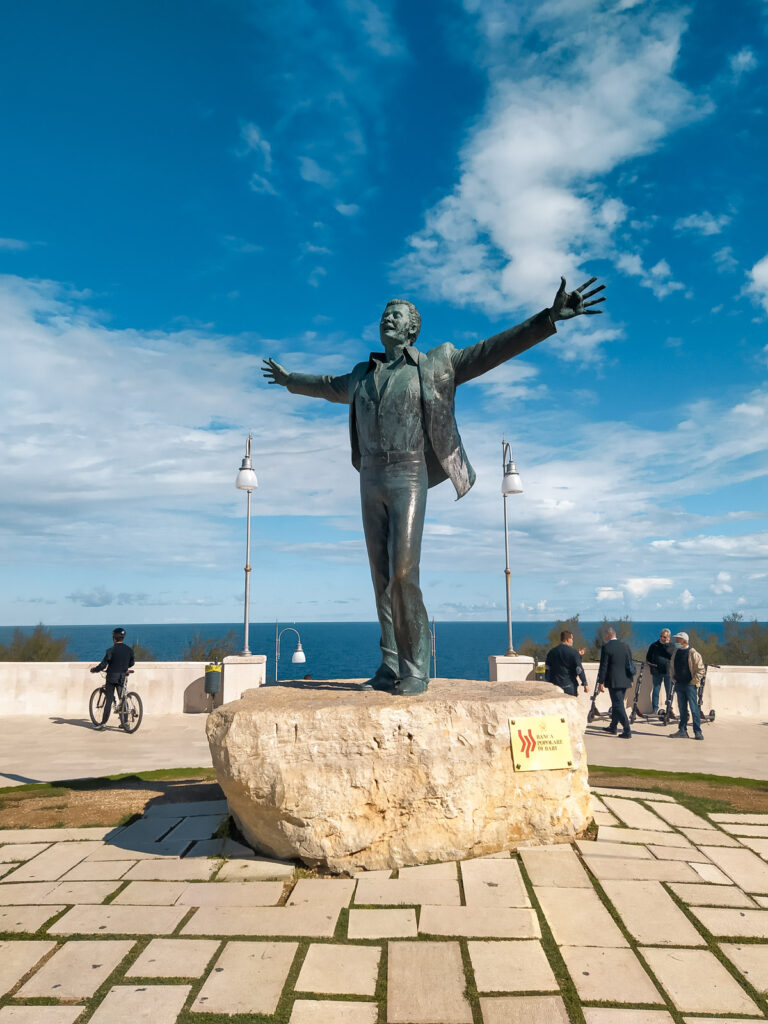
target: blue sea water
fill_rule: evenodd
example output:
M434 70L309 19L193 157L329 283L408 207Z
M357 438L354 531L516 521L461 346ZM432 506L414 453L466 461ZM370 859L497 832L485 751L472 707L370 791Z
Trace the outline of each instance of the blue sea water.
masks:
M286 631L281 638L280 678L294 678L310 674L314 679L364 677L372 674L379 663L379 630L376 622L309 622L279 624L299 629L307 663L294 665L290 661L296 645L296 634ZM436 621L435 630L438 675L451 678L488 679L488 655L503 654L506 648L506 622ZM123 622L129 644L140 643L153 651L158 661L181 660L189 642L198 634L206 641L219 639L232 629L242 639L243 623L151 624L133 625ZM111 643L111 626L103 625L49 626L53 638L68 637L70 659L96 663ZM692 623L668 622L634 622L632 645L636 653L642 654L666 624L673 630L695 628L703 637L713 633L722 639L723 621ZM251 623L248 643L252 652L267 655L267 678L275 679L275 623ZM513 622L513 637L517 646L527 637L544 644L553 622ZM591 641L601 623L584 621L580 626L587 641ZM0 643L6 644L12 639L13 627L0 627ZM22 627L25 633L30 633L33 627Z

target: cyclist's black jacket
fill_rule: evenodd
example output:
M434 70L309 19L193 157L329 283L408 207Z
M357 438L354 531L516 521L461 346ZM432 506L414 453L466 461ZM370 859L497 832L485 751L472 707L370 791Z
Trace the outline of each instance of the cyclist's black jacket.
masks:
M133 666L135 662L133 649L124 643L114 645L106 651L103 659L93 671L101 671L107 668L107 681L115 681L124 674Z

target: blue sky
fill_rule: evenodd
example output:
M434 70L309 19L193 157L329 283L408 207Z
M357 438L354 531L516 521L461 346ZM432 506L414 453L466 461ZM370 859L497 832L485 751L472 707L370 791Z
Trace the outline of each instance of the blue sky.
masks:
M768 618L768 455L768 209L765 202L768 0L741 0L724 11L716 0L680 4L621 0L424 0L414 5L387 0L165 1L31 0L7 12L0 44L0 323L3 387L0 420L0 620L6 624L236 620L241 615L246 501L233 487L247 432L254 435L253 620L374 619L344 408L291 395L262 381L260 359L271 354L288 368L341 374L379 345L376 324L389 297L410 297L423 313L420 346L472 343L549 306L562 273L573 287L595 273L608 283L605 315L560 325L558 335L457 392L457 414L478 483L458 504L449 483L431 490L421 567L427 610L439 620L504 618L501 437L510 439L526 493L510 499L514 618L632 616L638 619L707 620L738 609L748 618Z

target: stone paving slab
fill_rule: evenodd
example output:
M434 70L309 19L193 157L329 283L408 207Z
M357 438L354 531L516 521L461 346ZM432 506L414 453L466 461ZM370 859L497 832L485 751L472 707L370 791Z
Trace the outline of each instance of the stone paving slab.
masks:
M465 861L460 864L466 906L484 906L529 908L531 904L517 862L512 860L480 859Z
M619 824L619 819L609 812L597 810L593 812L593 819L598 826L613 826Z
M672 832L658 832L645 829L636 829L612 827L600 827L598 834L598 839L603 842L632 843L648 845L684 847L688 841L678 833Z
M733 944L721 943L720 947L725 954L757 991L768 994L768 944Z
M689 841L699 846L709 846L738 847L739 843L736 839L722 831L718 830L695 829L686 827L681 829L681 831Z
M640 1003L661 1005L664 1001L644 967L631 949L563 946L561 953L581 999L585 1001L606 1001L628 1004Z
M651 800L659 802L675 802L673 797L665 794L658 793L651 791L634 790L597 786L599 787L592 787L592 793L597 794L601 799L605 796L610 796L627 799L644 800Z
M702 881L712 884L730 885L732 880L714 865L710 863L705 863L691 862L690 866L700 877Z
M478 992L504 992L559 991L559 987L540 942L536 941L499 941L485 942L469 941L468 948Z
M302 905L297 907L230 908L206 907L198 909L181 930L181 935L248 936L273 936L319 938L332 938L340 911L338 907L310 907ZM171 908L185 911L187 908Z
M537 916L532 909L514 908L468 907L450 907L422 905L419 919L419 933L423 934L447 936L532 939L540 937L540 928Z
M170 985L132 986L121 985L112 988L91 1018L89 1024L175 1024L191 989L190 985Z
M46 843L13 843L0 847L0 863L19 862L27 861L46 850L50 844Z
M747 837L741 837L740 842L742 846L747 847L757 854L763 859L768 859L768 839L764 839Z
M256 854L252 849L228 837L196 841L187 853L185 858L196 857L234 857L242 859L256 859Z
M303 1000L299 999L294 1002L289 1024L376 1024L378 1017L378 1011L377 1004L360 1002L320 1000Z
M723 823L720 828L733 835L738 836L764 838L768 838L768 825L741 824L739 823Z
M768 813L719 812L721 813L712 813L708 815L712 820L720 823L727 822L738 822L748 824L764 824L768 825Z
M485 997L480 999L480 1003L484 1024L568 1024L569 1019L562 999L558 996L505 996L503 997Z
M87 841L79 843L75 842L57 843L44 852L19 867L2 881L0 885L28 882L50 881L59 879L101 844Z
M189 910L185 907L147 906L120 906L113 904L104 906L75 906L47 930L53 935L86 934L162 935L172 933Z
M698 815L682 805L674 802L663 802L649 801L648 805L651 810L670 824L677 827L684 827L696 829L715 830L715 826L705 818Z
M759 906L763 907L768 908L768 897L760 895L753 897Z
M185 882L171 882L135 881L128 884L114 899L111 905L167 906L174 905L189 884Z
M230 882L194 883L186 885L176 901L177 905L200 907L204 906L231 907L276 906L283 894L283 882Z
M104 882L57 882L32 882L0 888L0 905L21 905L30 904L39 905L100 903L119 887L120 881Z
M630 857L636 859L654 859L654 855L647 846L596 841L577 840L575 845L584 856Z
M399 879L395 880L380 880L363 878L358 881L354 900L357 905L390 905L415 905L424 904L459 907L461 902L458 880Z
M388 945L387 1024L473 1024L472 1010L464 994L466 984L460 947L456 942L402 942L392 941Z
M16 885L6 885L0 886L0 906L27 905L38 904L42 902L43 897L53 889L55 882L29 882Z
M672 1017L666 1010L649 1010L609 1008L583 1007L585 1024L675 1024ZM724 1024L721 1020L718 1024Z
M83 1010L83 1006L47 1006L35 1005L31 1006L9 1005L0 1009L0 1024L74 1024Z
M456 881L458 877L457 863L452 862L439 863L404 867L399 870L399 879L404 880L419 881L429 880Z
M213 957L219 949L220 941L211 939L165 939L159 938L152 940L146 948L126 972L126 977L158 978L201 977Z
M768 864L753 852L744 848L732 849L725 849L704 847L704 853L731 879L747 893L768 894Z
M533 886L553 886L569 888L583 887L592 889L592 885L587 874L574 851L566 846L564 851L543 849L526 849L519 852Z
M695 861L700 862L705 862L705 857L701 851L692 846L678 847L670 847L650 845L647 848L654 858L660 860L677 860L691 863ZM623 849L629 849L627 846Z
M137 861L133 860L117 860L89 861L85 860L79 863L70 871L62 877L61 881L88 881L119 880Z
M53 950L57 946L55 942L44 940L15 940L11 941L0 941L0 996L4 995L12 989L39 961Z
M367 996L375 996L381 950L379 946L359 946L328 944L312 944L309 948L295 985L295 991L323 994L337 994Z
M594 889L567 889L552 887L535 887L535 892L557 944L571 946L627 947L628 943L604 906Z
M224 815L229 811L226 799L198 801L172 803L152 803L144 810L144 818L151 819L162 817L178 818L196 816L204 816L217 814Z
M768 939L768 911L762 910L707 908L692 907L691 911L714 936Z
M104 840L107 836L119 834L122 830L112 827L86 827L82 828L36 828L14 829L0 829L0 844L15 844L22 840L26 843L55 843L73 841L96 840Z
M673 891L684 903L693 906L741 907L754 908L755 905L751 899L738 888L732 885L693 884L683 883L672 883L670 887Z
M678 1010L690 1013L744 1013L759 1016L761 1011L713 954L707 950L643 948L641 952L648 964Z
M136 842L126 846L120 845L118 840L117 844L102 844L91 854L84 859L88 862L95 861L125 860L129 859L134 861L150 859L177 858L183 854L188 844L184 841L171 843Z
M665 832L670 832L671 828L669 824L644 806L635 800L620 799L606 796L604 802L610 811L618 817L629 828Z
M755 1024L755 1017L749 1018L728 1016L728 1018L716 1017L707 1017L698 1016L694 1017L683 1017L684 1024L727 1024ZM766 1018L759 1018L762 1020Z
M93 995L134 947L135 942L124 940L79 940L65 943L16 993L16 998L54 998L60 1000L84 999Z
M159 841L176 825L181 821L181 816L172 818L162 818L152 819L142 818L127 826L120 832L119 837L112 837L115 839L119 838L119 845L126 847L134 843L145 844Z
M217 881L258 881L275 880L288 881L293 879L295 872L295 865L289 862L284 862L255 858L253 859L234 859L226 861L217 876Z
M704 946L704 940L658 881L633 881L624 880L606 880L603 884L606 893L620 916L625 927L637 942L647 945Z
M416 938L418 933L415 910L409 907L408 909L391 909L373 910L353 909L349 911L348 936L349 940L392 938Z
M214 815L204 815L183 818L164 839L168 841L180 840L193 841L210 840L226 817L220 813Z
M34 933L47 921L66 908L62 905L46 905L44 906L20 906L0 907L0 932L27 933Z
M225 946L191 1008L192 1012L235 1014L257 1013L262 1014L274 1014L298 947L296 942L229 942Z
M162 860L139 860L124 877L129 880L191 881L208 879L219 867L219 861L198 858L190 860L185 859L181 860L170 859Z
M651 861L598 857L585 857L589 870L601 881L611 879L653 880L671 882L695 882L700 880L700 876L687 864L677 861L665 861L655 860Z
M354 893L357 882L353 879L300 879L293 888L286 905L292 907L296 906L342 908L348 906Z

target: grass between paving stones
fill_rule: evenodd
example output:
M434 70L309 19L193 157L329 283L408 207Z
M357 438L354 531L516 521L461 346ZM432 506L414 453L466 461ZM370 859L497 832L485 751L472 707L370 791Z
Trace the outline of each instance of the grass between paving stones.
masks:
M696 813L707 813L731 811L758 812L768 812L768 781L703 773L673 772L651 769L623 768L589 765L589 783L593 786L612 788L640 789L670 795Z
M563 1000L571 1024L586 1024L579 995L552 933L537 897L532 883L522 858L518 858L518 864L529 898L538 918L541 931L541 943L560 989L560 994Z
M722 951L718 942L736 943L744 945L750 944L763 945L765 941L754 937L746 937L742 938L729 936L718 940L692 912L670 887L669 883L661 883L678 907L702 936L706 943L707 947L731 975L747 992L760 1009L764 1017L768 1015L768 995L760 990L755 988Z

